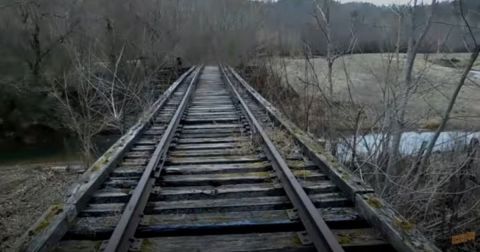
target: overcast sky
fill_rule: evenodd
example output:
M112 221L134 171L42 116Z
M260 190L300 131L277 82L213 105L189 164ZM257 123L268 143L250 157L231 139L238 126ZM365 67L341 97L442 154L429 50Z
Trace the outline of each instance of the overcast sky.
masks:
M343 3L348 2L368 2L379 5L386 4L403 4L407 3L412 0L341 0L339 1Z
M350 2L369 2L374 4L381 5L386 4L384 5L395 4L403 4L411 2L413 0L338 0L343 3ZM426 3L431 3L431 0L418 0L419 4L420 3L423 1ZM443 1L448 1L446 0L440 0Z
M336 0L342 3L353 2L367 2L372 3L377 5L381 5L400 4L404 4L412 2L414 0ZM431 2L431 0L417 0L419 4L420 3L424 2L426 4L430 4ZM271 1L275 2L278 0L255 0L258 1ZM451 0L439 0L440 2L447 1L453 1Z

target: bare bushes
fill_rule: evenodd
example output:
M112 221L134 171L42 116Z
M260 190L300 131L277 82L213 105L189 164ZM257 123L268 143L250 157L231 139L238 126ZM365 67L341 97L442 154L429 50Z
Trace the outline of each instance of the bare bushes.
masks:
M137 120L142 111L151 106L156 98L155 86L151 84L153 76L146 75L141 61L126 61L122 59L122 52L116 59L112 69L109 64L104 64L101 59L92 54L82 56L72 49L72 67L62 77L51 80L50 93L60 103L58 109L63 118L64 126L77 135L87 163L92 162L96 151L93 138L103 131L115 131L121 134Z
M304 130L309 132L312 130L322 130L310 126L315 125L323 125L321 120L324 120L324 110L318 100L316 100L314 87L310 86L306 86L301 95L287 83L285 83L285 76L279 76L272 63L268 61L266 62L260 61L255 65L241 69L243 75L248 77L249 81L261 94L295 122ZM307 98L301 96L306 94Z
M474 195L480 193L478 168L480 168L480 151L478 140L474 138L469 145L458 145L454 150L433 155L427 171L419 170L414 161L410 169L409 169L395 177L386 178L391 180L393 185L384 193L384 197L391 202L408 218L414 220L416 224L433 238L442 249L458 249L463 248L454 246L450 242L451 236L469 231L476 230L480 222L478 216L480 212L479 201ZM462 247L467 250L470 244Z

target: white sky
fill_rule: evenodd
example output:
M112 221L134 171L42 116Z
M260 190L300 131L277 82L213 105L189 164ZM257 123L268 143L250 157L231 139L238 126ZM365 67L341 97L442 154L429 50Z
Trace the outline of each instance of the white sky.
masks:
M379 5L386 4L386 5L391 4L403 4L407 3L412 0L341 0L339 1L343 3L350 2L368 2Z
M405 4L410 2L413 0L338 0L343 3L350 2L367 2L372 3L377 5L381 5L398 4ZM432 1L430 0L422 0L426 3L430 3ZM421 0L417 1L420 3L423 1ZM442 0L445 1L447 0Z

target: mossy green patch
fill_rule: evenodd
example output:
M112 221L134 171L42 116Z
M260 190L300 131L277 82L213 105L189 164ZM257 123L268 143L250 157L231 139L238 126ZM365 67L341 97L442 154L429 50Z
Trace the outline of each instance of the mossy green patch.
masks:
M148 239L144 239L142 242L141 248L140 251L144 252L149 251L153 251L153 246L152 242Z
M351 243L353 240L353 239L352 235L348 233L343 233L345 234L338 234L338 236L337 236L339 244L343 245Z
M380 200L380 199L377 198L372 196L373 197L369 197L367 201L369 205L373 207L374 208L379 208L383 207L383 205Z
M294 174L294 175L302 177L308 177L316 175L311 171L306 169L302 169L304 170L297 170L293 172Z
M94 171L98 171L101 167L99 164L95 164L92 168L91 170Z
M294 235L292 239L293 244L296 245L301 246L303 245L301 240L300 239L297 235Z
M54 217L63 212L63 206L58 204L59 205L55 205L51 206L48 212L43 220L33 229L29 231L29 235L31 236L35 235L39 233L50 225L51 222Z
M341 176L342 179L345 180L349 180L351 176L349 176L351 175L347 173L343 173Z
M396 226L403 230L403 231L407 231L407 232L413 229L415 226L414 224L406 220L401 220L403 219L396 218L394 221L395 226Z

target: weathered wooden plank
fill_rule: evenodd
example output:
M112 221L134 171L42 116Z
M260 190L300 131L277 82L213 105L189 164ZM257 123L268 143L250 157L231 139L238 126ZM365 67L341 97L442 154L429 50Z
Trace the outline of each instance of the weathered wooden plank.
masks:
M159 249L163 251L209 251L213 252L228 251L264 251L268 250L283 251L313 251L312 249L301 244L296 233L264 233L262 234L243 234L216 236L207 236L197 237L193 236L187 237L176 237L154 238L145 239L144 242L147 246L141 247L145 251L155 251Z
M271 183L256 183L254 184L225 184L217 186L206 185L182 187L181 186L175 187L158 187L156 190L156 195L152 195L152 199L159 200L201 199L222 198L237 198L252 197L269 196L282 195L285 193L280 188L275 186ZM329 181L324 181L304 185L306 184L302 184L305 190L311 195L323 193L330 193L338 191L337 187Z
M120 166L116 168L115 168L113 172L112 171L112 176L117 177L132 177L132 176L136 177L140 177L145 167L143 166Z
M276 176L272 173L268 172L248 172L250 173L245 173L209 174L182 175L165 175L160 178L158 182L162 185L167 186L209 185L233 184L238 183L254 183L269 182Z
M242 154L255 154L254 151L248 149L246 150L241 148L239 149L216 149L208 150L210 149L192 150L182 150L170 151L167 155L174 157L186 157L207 156L226 156Z
M218 128L198 129L186 129L184 128L181 133L186 135L191 134L195 134L202 135L206 136L210 134L222 134L220 133L226 134L224 133L233 134L239 134L239 135L246 131L246 127L236 127L234 128Z
M212 99L200 101L200 100L195 99L192 101L192 105L195 106L209 106L213 105L226 106L233 106L233 102L232 104L231 100L214 100L216 99L212 97Z
M154 150L155 146L153 145L138 145L138 144L134 146L130 149L133 151L150 151Z
M139 177L135 179L111 179L107 181L104 183L104 187L109 188L133 188L137 185Z
M187 125L194 124L192 125L202 124L208 122L218 123L233 122L239 122L241 118L237 117L228 117L208 118L201 118L203 117L193 118L188 117L183 120L183 124L184 122L186 126Z
M187 113L222 113L235 111L235 108L233 107L206 107L198 108L200 107L194 108L191 107L188 111Z
M284 196L272 196L268 197L256 197L233 199L192 200L168 201L150 202L146 209L146 213L154 214L155 213L196 213L216 211L224 212L225 211L241 211L264 210L284 209L291 208L291 202ZM312 195L311 198L315 205L319 207L334 207L347 206L351 203L338 193L326 193L324 194Z
M251 139L247 137L237 136L226 137L218 138L213 137L195 138L188 138L183 136L177 140L177 143L213 143L232 142L251 142Z
M145 215L142 221L142 225L154 225L158 224L169 225L184 225L195 224L199 225L206 224L212 225L219 224L224 224L230 222L237 222L246 221L254 223L271 221L276 222L285 221L294 222L298 222L298 219L291 219L291 218L286 210L266 210L264 211L238 212L206 213L190 214L175 214L177 213L160 215ZM347 223L350 228L357 226L358 227L365 227L365 223L361 219L357 212L352 208L325 208L319 210L321 214L330 226L337 228L345 227Z
M250 138L251 136L250 134L245 131L243 132L237 131L239 132L233 132L229 131L231 132L224 132L226 133L218 132L213 132L207 133L209 132L199 133L188 133L182 132L181 138L214 138L233 137L246 137Z
M207 199L236 198L255 197L284 195L283 190L277 187L275 187L270 183L258 183L254 184L233 184L217 186L210 186L206 185L202 186L176 187L157 187L154 194L151 195L151 199L156 201L163 200L190 200Z
M119 188L106 188L108 189L103 189L98 191L94 193L91 201L90 202L95 204L102 203L123 203L127 202L130 197L130 192L132 191L131 189Z
M190 110L189 111L187 114L187 116L203 117L204 116L217 116L221 117L225 116L229 116L233 113L235 113L235 111L234 110L222 111L212 112L208 112L198 111L200 112Z
M228 156L210 156L188 157L169 157L167 160L168 164L174 165L177 164L204 164L227 163L235 163L254 162L263 161L266 159L264 155L230 155Z
M137 141L136 140L136 144L141 145L156 145L158 143L159 139L153 137L151 138L144 138Z
M271 170L271 165L266 161L262 161L260 162L249 162L241 163L219 164L203 164L181 165L170 165L166 166L164 172L167 174L197 174L204 173L202 174L215 173L242 172L256 172Z
M140 236L153 235L148 232L155 232L154 236L177 235L191 235L200 234L204 235L215 234L265 232L271 232L303 230L300 220L292 216L293 208L287 210L273 210L242 212L230 212L186 214L145 215L142 220L141 226L137 234ZM114 216L103 216L101 217L85 217L78 220L67 235L65 239L88 239L95 240L108 238L113 230L113 226L118 221L118 217ZM326 208L318 210L324 217L330 228L335 229L350 229L365 228L367 224L360 217L353 208Z
M126 159L127 158L146 158L150 157L152 153L148 151L130 151L125 154Z
M175 145L175 149L180 150L186 150L205 149L214 149L233 148L237 148L242 147L242 145L238 143L212 143L210 144L181 144Z
M308 181L310 181L319 182L319 181L328 179L327 175L323 173L317 172L319 171L309 170L300 170L296 169L298 170L292 170L292 173L296 176L297 180L302 183Z
M137 237L144 238L162 239L155 236L178 236L186 238L193 237L185 235L197 235L202 234L203 238L209 235L217 235L217 240L219 235L224 237L228 235L238 235L246 232L250 237L262 234L267 234L270 232L274 232L278 233L283 232L301 231L301 225L294 225L298 223L293 223L286 221L282 221L275 223L254 223L244 222L232 223L225 225L207 225L171 226L146 226L141 228L137 233ZM365 229L343 229L333 230L333 235L342 242L341 246L347 251L394 251L377 232L371 229L363 228ZM259 231L253 234L248 231L254 229ZM270 243L268 246L272 246Z
M270 210L287 209L292 207L290 201L284 196L271 196L267 197L251 197L235 199L192 200L164 201L149 202L145 210L145 214L183 214L213 212L226 212L231 211L236 212ZM326 193L322 194L314 195L309 196L318 208L339 207L349 207L352 203L340 194L336 193ZM79 216L106 216L119 213L124 209L125 203L102 203L100 204L89 204L88 207L81 212Z
M410 222L404 218L387 203L374 194L372 192L371 194L357 195L355 200L357 210L364 218L381 232L391 244L395 248L400 251L410 251L408 252L418 251L431 252L440 250L436 247L417 229L416 229L415 224Z
M303 161L297 160L288 160L288 159L286 160L289 167L295 169L313 169L318 170L318 168L314 163L310 162Z
M92 217L104 216L117 215L121 214L126 204L124 203L94 203L90 204L77 215L80 217L85 217L94 216Z
M196 104L192 104L194 105L190 107L193 109L200 109L205 108L210 109L214 106L207 106L210 104L202 104L198 103ZM226 108L230 109L234 109L236 108L232 105L234 104L217 104L216 108L222 109L226 109Z
M186 129L210 129L215 128L213 129L224 128L241 128L245 125L236 123L230 124L218 123L220 124L208 124L190 125L184 125L183 128Z
M163 251L211 251L215 252L226 251L315 251L312 245L303 245L296 232L276 232L274 233L244 234L239 234L207 236L188 236L172 237L150 238L143 240L147 245L142 247L142 251L155 251L159 249ZM348 243L343 244L344 248L348 251L348 247L359 246L380 246L386 243L376 234L370 230L366 229L352 231L348 230L335 230L335 234L339 239L348 240ZM366 251L372 251L365 247Z
M147 158L127 158L123 160L120 165L123 166L142 166L146 165L146 164L148 160Z

